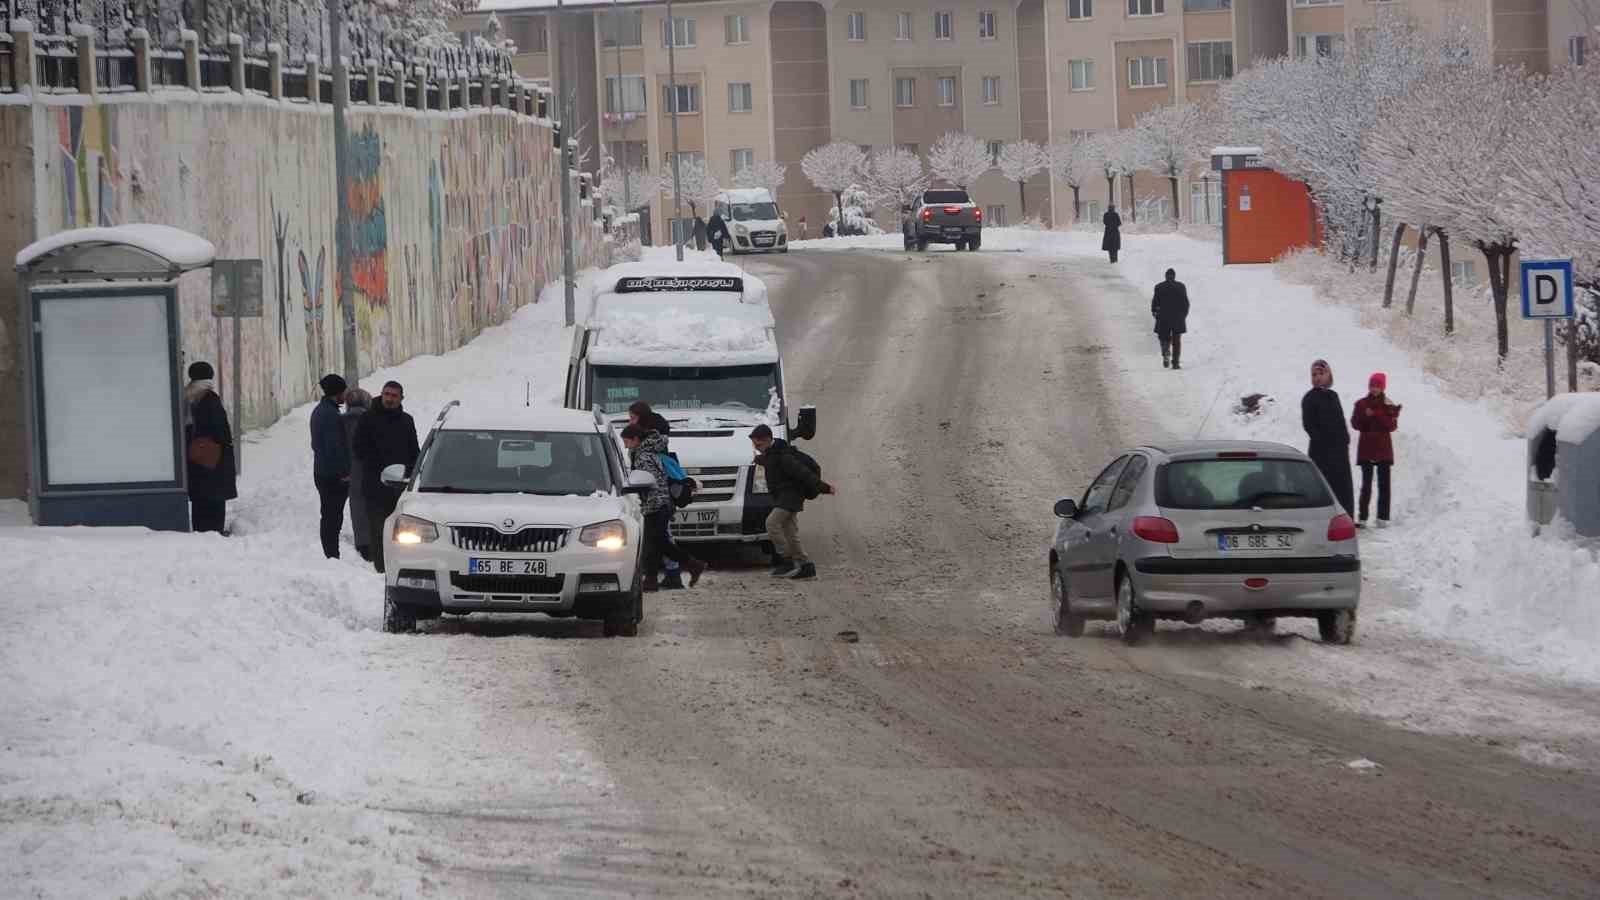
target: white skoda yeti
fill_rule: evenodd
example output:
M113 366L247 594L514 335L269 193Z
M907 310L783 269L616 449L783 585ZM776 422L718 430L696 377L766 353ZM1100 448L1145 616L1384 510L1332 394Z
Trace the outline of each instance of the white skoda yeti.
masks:
M455 401L439 415L421 449L416 471L408 478L403 466L390 466L381 473L384 483L404 489L394 514L386 521L384 629L389 632L412 632L418 619L476 612L529 613L603 620L606 636L635 635L643 615L640 557L643 527L639 496L654 484L649 473L628 473L620 440L608 424L593 414L561 409L470 409Z

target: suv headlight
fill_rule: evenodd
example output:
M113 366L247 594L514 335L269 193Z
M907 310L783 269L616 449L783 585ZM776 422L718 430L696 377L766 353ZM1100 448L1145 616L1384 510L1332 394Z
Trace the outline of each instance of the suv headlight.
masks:
M752 487L752 492L756 494L765 494L769 493L767 478L764 466L760 465L752 466L752 473L751 477Z
M393 541L398 544L409 545L435 542L438 538L438 527L430 521L410 515L400 515L395 522L393 532Z
M623 522L619 520L613 520L584 527L579 534L579 542L584 545L607 551L622 550L626 545L626 530Z

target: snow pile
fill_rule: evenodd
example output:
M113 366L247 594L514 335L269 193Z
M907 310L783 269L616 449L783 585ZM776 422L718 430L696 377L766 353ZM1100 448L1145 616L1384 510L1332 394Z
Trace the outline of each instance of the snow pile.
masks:
M0 679L7 686L0 704L0 822L0 883L43 896L412 896L428 893L435 862L447 850L418 834L413 819L382 810L447 805L458 785L481 794L510 782L529 797L575 786L587 795L608 782L578 741L555 675L544 665L519 665L517 687L531 705L512 722L481 698L504 663L480 638L444 634L415 639L379 632L382 579L353 552L347 530L343 560L325 560L317 540L318 502L312 486L307 405L245 440L240 499L229 504L231 536L154 533L141 529L46 529L27 526L19 503L0 504ZM362 379L368 389L392 378L406 385L406 404L423 430L450 398L498 398L553 403L560 398L568 343L558 285L538 302L449 355L421 357ZM541 647L538 658L562 662L563 647Z
M1555 430L1558 441L1580 445L1600 428L1600 393L1583 394L1560 394L1541 405L1529 419L1526 430L1530 438L1547 429Z

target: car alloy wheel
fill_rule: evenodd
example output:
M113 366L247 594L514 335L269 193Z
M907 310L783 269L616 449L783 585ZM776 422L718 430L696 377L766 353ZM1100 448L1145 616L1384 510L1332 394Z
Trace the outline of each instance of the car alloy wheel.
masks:
M1085 629L1085 618L1071 614L1070 601L1064 577L1058 568L1052 566L1051 593L1054 616L1054 627L1057 634L1073 637L1081 637Z

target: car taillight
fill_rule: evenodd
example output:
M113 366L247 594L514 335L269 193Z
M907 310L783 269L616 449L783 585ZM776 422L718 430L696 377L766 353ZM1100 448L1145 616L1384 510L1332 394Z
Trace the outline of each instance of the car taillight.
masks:
M974 209L974 212L976 221L981 222L983 217L982 210L980 209Z
M1269 579L1262 577L1254 577L1245 579L1243 583L1246 588L1252 590L1263 590L1269 585Z
M1356 526L1347 514L1339 514L1330 521L1327 533L1327 540L1336 542L1355 539L1357 535Z
M947 206L943 208L944 213L952 215L958 214L960 211L960 207L956 206Z
M922 212L922 217L923 221L930 221L932 216L932 211L929 209L924 209Z
M1174 523L1166 518L1142 516L1135 518L1132 528L1135 535L1145 540L1157 543L1173 544L1179 542L1179 533Z

